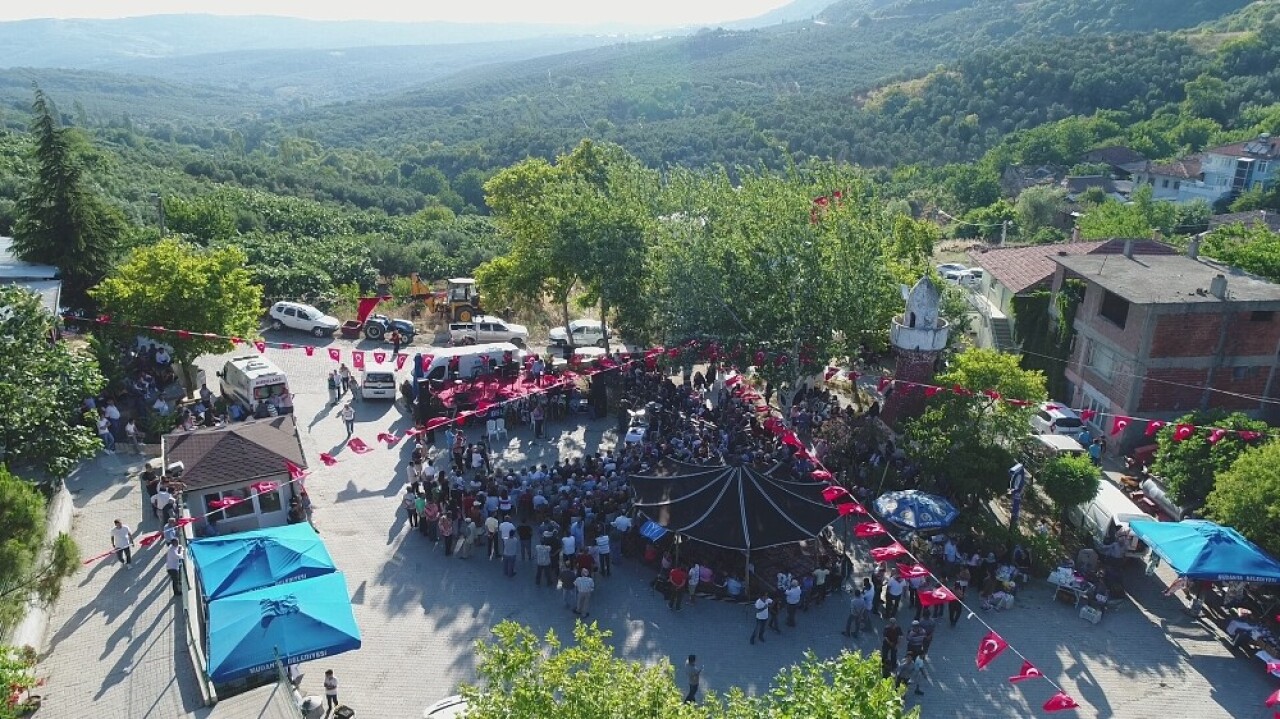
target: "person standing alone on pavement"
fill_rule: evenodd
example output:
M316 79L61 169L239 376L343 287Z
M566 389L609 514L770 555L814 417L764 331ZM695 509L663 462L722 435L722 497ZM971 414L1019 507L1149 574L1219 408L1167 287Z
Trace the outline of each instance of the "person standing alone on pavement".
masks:
M184 551L177 539L171 539L166 550L165 561L166 570L171 581L175 598L181 595L181 568L184 555Z
M349 438L353 435L355 414L352 404L349 400L340 411L340 415L346 427L347 437Z
M755 613L755 627L751 636L750 642L753 646L756 642L757 638L763 643L765 640L765 630L770 617L770 611L773 601L767 594L761 594L754 603Z
M332 670L326 670L323 684L326 698L326 718L338 705L338 682Z
M703 668L697 661L696 655L688 655L686 670L689 689L688 694L684 697L684 702L688 703L692 703L696 702L700 682L700 678Z
M133 536L129 530L123 526L121 520L116 519L111 534L111 539L112 545L121 564L127 566L131 566L132 562L131 549L135 544Z

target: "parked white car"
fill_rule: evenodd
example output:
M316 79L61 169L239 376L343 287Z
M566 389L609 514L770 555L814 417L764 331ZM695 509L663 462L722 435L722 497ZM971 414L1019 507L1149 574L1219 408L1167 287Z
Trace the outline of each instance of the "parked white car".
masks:
M551 345L559 347L568 344L568 336L572 335L574 347L594 346L605 347L606 329L601 321L582 319L572 321L568 324L568 332L564 326L553 327L549 332L549 341ZM613 336L610 331L609 336Z
M331 336L337 332L342 323L336 318L325 314L313 306L300 303L282 301L274 304L269 311L270 323L273 330L288 328L307 332L316 337L322 337Z
M1030 419L1031 426L1037 434L1053 434L1075 436L1084 428L1084 423L1074 411L1062 405L1053 403L1044 403Z
M942 274L944 280L958 285L962 287L971 288L977 287L980 283L980 279L969 270L961 271L949 271Z
M525 347L528 337L528 330L526 326L509 322L497 317L485 315L478 315L468 322L454 322L449 325L451 339L454 344L461 345L468 344L508 342L519 347Z
M946 274L952 272L962 272L967 271L970 269L963 265L955 263L945 263L938 265L937 269L939 273L945 277Z

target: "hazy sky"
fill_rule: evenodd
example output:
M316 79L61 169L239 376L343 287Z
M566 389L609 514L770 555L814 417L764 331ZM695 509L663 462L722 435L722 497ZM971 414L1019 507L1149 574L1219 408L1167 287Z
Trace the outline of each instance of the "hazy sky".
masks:
M788 0L518 0L490 0L483 2L372 0L337 2L330 0L45 0L41 2L0 2L0 20L46 17L67 18L109 18L156 14L194 13L279 15L320 19L362 19L402 21L441 20L468 22L619 23L650 25L710 23L751 17L786 4Z

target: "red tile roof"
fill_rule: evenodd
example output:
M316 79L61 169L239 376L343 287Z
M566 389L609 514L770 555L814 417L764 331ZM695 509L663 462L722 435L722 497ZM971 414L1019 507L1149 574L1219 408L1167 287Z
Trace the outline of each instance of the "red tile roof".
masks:
M182 480L189 490L269 477L287 472L284 462L288 460L302 467L307 466L297 433L295 416L291 414L268 419L251 420L222 427L173 432L162 439L166 465L179 460L185 465Z
M1109 254L1121 254L1126 240L1120 239L1002 248L979 251L972 251L968 254L976 264L991 274L994 279L1014 294L1020 294L1043 285L1047 286L1056 269L1054 257L1078 255ZM1151 240L1134 240L1134 254L1157 255L1177 254L1177 249L1163 243Z
M1171 177L1185 179L1199 179L1202 169L1200 155L1193 155L1164 163L1147 163L1139 171L1166 177Z

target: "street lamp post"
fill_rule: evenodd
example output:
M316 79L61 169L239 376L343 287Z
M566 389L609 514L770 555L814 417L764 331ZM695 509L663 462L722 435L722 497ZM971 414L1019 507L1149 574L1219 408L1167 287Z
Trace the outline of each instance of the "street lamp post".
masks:
M1022 497L1026 481L1026 469L1022 463L1017 463L1008 470L1009 478L1009 493L1012 503L1010 525L1011 530L1017 532L1018 519L1020 513Z

